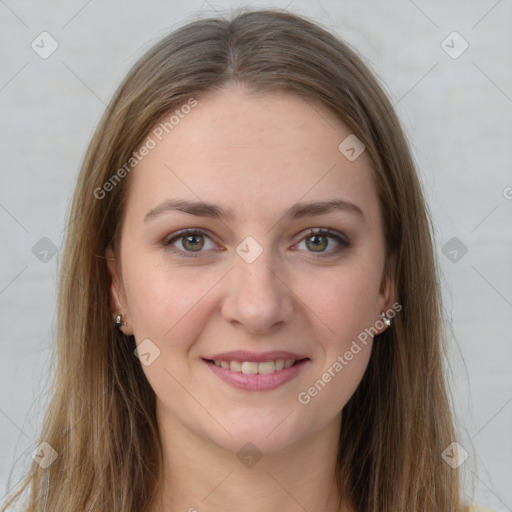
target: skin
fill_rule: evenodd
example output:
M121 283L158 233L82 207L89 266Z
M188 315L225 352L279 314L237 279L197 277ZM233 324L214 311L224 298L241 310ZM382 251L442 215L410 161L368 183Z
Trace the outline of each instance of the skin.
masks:
M384 275L385 247L381 215L371 167L365 153L351 163L337 148L351 131L326 109L287 92L255 94L242 87L231 85L197 98L198 104L144 159L132 173L123 227L118 266L111 250L106 251L111 278L112 313L123 313L125 334L134 334L137 344L149 338L161 354L143 370L157 397L157 418L161 434L164 460L161 500L151 508L155 511L318 511L334 510L338 494L333 478L342 409L356 389L367 367L372 340L305 406L296 399L299 392L308 390L367 327L374 326L380 315L393 305L393 277ZM252 351L285 350L303 354L310 359L295 378L275 390L249 391L235 389L217 377L202 357L239 349ZM171 210L144 222L145 214L169 198L206 201L233 211L233 219L214 219ZM284 215L294 204L340 198L359 206L363 216L350 211L335 211L291 220ZM249 235L262 247L263 253L250 264L237 254L236 247ZM162 243L184 228L202 229L208 234L195 240L199 253L178 238L167 247ZM248 441L255 445L263 457L252 467L245 466L235 455ZM328 228L350 239L347 248L331 237L314 239L306 233L309 228ZM182 257L187 250L198 257Z

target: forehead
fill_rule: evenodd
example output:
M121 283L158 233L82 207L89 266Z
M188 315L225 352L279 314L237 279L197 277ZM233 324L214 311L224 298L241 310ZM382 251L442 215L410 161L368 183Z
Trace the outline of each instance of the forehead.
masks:
M364 152L352 162L339 149L340 144L351 135L349 128L340 121L325 107L291 93L279 91L255 95L242 88L227 87L196 97L197 104L193 108L178 110L171 121L172 112L165 116L149 133L153 147L132 172L127 213L136 212L139 217L158 203L170 197L211 202L232 210L237 218L253 219L258 212L261 221L270 221L281 210L298 202L339 198L358 203L370 220L378 218L378 207L373 174L369 161Z

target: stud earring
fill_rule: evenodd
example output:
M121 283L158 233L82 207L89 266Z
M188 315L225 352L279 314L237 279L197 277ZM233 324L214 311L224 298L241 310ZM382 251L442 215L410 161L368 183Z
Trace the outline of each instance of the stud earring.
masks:
M126 322L123 323L122 318L122 314L118 314L115 319L115 322L114 326L119 329L120 329L122 325L126 325Z
M381 312L381 314L380 316L386 326L391 326L391 320L387 318L385 312Z

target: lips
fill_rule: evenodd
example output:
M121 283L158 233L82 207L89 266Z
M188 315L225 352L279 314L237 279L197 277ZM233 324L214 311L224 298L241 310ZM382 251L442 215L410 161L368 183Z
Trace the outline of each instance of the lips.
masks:
M274 389L284 384L295 377L309 361L307 357L300 354L282 351L277 351L258 353L243 351L232 351L213 355L203 359L212 371L225 382L237 388L252 391L258 391Z
M258 362L273 361L281 359L286 360L292 360L296 361L298 360L307 359L306 355L284 351L270 351L259 353L241 350L225 352L204 357L204 359L215 361L221 361Z

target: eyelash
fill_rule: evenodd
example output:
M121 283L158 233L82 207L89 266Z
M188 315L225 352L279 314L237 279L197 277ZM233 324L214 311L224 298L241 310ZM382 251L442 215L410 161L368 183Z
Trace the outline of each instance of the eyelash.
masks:
M313 236L323 236L335 239L340 244L336 249L326 252L315 253L314 251L308 251L320 258L326 258L339 253L344 249L348 248L351 244L347 237L342 234L327 228L309 228L299 242ZM170 248L173 243L188 236L202 235L211 238L208 233L200 229L184 229L174 234L162 242L162 245L181 257L188 258L194 258L199 257L206 251L187 251Z

